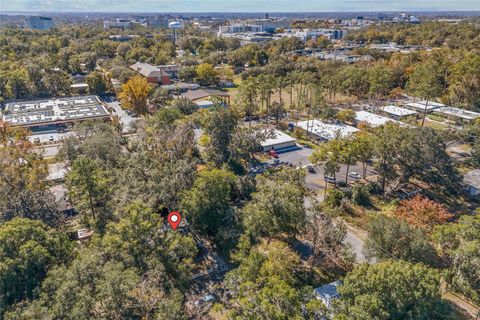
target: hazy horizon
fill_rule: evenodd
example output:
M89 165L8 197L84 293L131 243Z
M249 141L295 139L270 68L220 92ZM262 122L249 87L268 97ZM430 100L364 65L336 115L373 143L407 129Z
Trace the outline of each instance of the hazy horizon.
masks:
M245 0L230 1L222 0L175 0L144 0L140 2L132 0L82 0L16 0L8 2L3 1L0 7L0 12L87 12L110 13L126 13L130 12L157 13L251 13L273 12L277 13L340 12L419 11L480 11L480 4L478 0L441 1L413 0L398 1L378 0L366 0L362 1L354 0L305 0L301 1L281 0L267 0L263 1Z

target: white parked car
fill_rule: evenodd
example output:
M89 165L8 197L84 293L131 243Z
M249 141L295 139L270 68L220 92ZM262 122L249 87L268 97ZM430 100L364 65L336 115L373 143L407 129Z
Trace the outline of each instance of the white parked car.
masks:
M350 178L355 179L361 179L361 175L358 173L354 172L350 172L349 175Z
M212 303L216 301L216 300L215 296L211 294L208 294L204 296L196 301L195 302L195 306L198 307L205 304L210 303Z

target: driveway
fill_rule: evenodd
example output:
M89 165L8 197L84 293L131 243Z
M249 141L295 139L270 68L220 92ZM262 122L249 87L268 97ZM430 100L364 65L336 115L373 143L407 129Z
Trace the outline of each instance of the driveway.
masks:
M116 100L112 100L111 102L105 102L106 105L112 109L113 109L113 115L115 115L119 117L120 122L122 125L122 129L123 133L127 133L132 129L132 125L137 119L127 114L125 110L120 106L120 102Z

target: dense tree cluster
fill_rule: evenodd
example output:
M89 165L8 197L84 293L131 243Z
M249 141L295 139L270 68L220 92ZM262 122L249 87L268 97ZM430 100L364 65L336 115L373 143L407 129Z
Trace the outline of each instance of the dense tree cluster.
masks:
M0 319L184 319L197 316L191 308L197 275L228 264L226 277L212 289L221 298L210 313L226 319L329 319L335 315L335 319L448 319L452 313L441 296L440 280L473 301L479 303L479 215L454 217L437 198L459 195L461 176L447 149L451 141L464 140L473 146L470 166L480 163L478 123L466 128L458 137L450 132L389 123L376 129L358 125L363 131L349 138L337 137L316 147L311 158L336 183L326 185L324 203L307 188L305 169L276 166L259 175L252 170L258 163L263 141L273 136L268 122L275 122L280 128L288 110L291 122L316 118L353 124L355 111L337 106L361 100L379 101L405 92L427 100L440 100L471 110L480 109L479 85L478 28L469 22L452 25L430 22L416 26L398 25L372 27L350 34L352 40L374 43L390 41L443 48L407 54L383 53L363 48L375 61L349 64L296 56L295 51L309 46L327 49L331 45L323 37L305 44L295 37L241 46L238 40L218 37L187 27L176 45L162 30L136 29L127 31L137 35L127 42L116 42L107 38L113 31L67 25L41 32L6 28L0 31L0 98L5 99L68 95L73 74L84 73L92 94L114 93L111 78L118 79L122 85L118 95L123 107L140 115L133 135L124 135L118 119L111 123L85 122L74 127L74 134L66 138L56 160L66 163L65 187L75 215L64 216L46 181L48 163L27 139L28 132L0 123ZM248 67L237 79L241 80L233 105L227 107L223 101L213 98L214 107L204 110L188 99L174 99L164 88L155 88L127 67L138 61L158 65L173 62L183 65L178 77L207 86L217 85L219 79L233 79L233 69ZM378 201L386 201L401 185L414 181L426 188L429 194L391 203L393 210L369 214L364 252L370 263L358 264L347 242L347 228L331 208L357 208L377 210ZM341 277L340 296L330 310L313 295L313 288ZM369 164L377 171L379 183L363 181L348 190L350 167L361 162L365 179ZM172 233L165 219L171 210L181 211L184 225ZM93 237L79 245L66 235L81 228L93 230ZM346 166L345 189L335 189L341 166ZM252 120L261 113L264 117L255 126ZM183 57L176 57L176 49L183 50ZM296 132L301 140L306 135Z

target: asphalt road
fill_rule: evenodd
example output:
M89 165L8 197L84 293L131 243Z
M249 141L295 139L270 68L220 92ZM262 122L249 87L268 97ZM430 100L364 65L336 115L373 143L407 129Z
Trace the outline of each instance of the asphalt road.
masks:
M357 262L361 263L367 261L367 260L363 253L364 241L366 236L362 231L355 229L351 226L347 226L347 233L345 241L347 243L351 246L353 252L355 253ZM284 153L279 153L278 158L281 162L287 162L291 163L296 167L306 167L311 164L308 158L313 153L312 149L305 147L301 147L297 150ZM316 197L318 201L323 201L324 192L320 192L325 189L324 170L323 166L315 166L315 173L306 172L306 184L308 188L316 193ZM347 169L347 165L342 165L336 176L338 180L345 181ZM363 167L361 163L359 163L350 167L349 172L355 172L362 175ZM372 166L368 166L367 171L367 178L377 174ZM275 160L271 159L266 162L272 163ZM349 177L349 182L356 181ZM310 205L307 202L306 205Z

